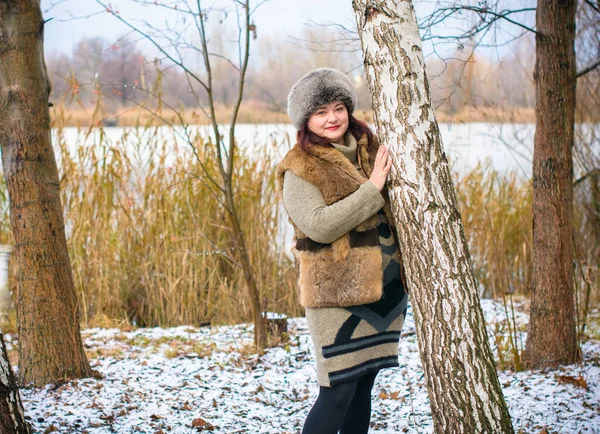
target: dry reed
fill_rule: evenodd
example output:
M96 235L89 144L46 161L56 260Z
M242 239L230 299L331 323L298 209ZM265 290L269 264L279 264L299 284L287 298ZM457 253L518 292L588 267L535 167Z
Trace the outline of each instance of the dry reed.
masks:
M109 325L126 321L141 326L240 322L250 320L250 306L241 268L235 262L225 211L190 150L175 147L173 138L161 136L157 127L127 129L119 140L111 142L100 128L90 130L86 139L70 152L60 126L54 144L60 168L61 197L75 284L81 304L82 320L85 325ZM266 308L295 316L300 314L295 298L293 268L286 256L280 254L277 239L277 209L273 162L266 148L261 155L252 159L242 153L236 159L237 207L240 213ZM211 174L217 176L216 160L212 154L214 148L195 134L192 145ZM11 241L6 208L3 201L0 218L0 240ZM2 179L0 195L5 195L5 185Z
M54 145L60 165L61 196L76 287L81 305L82 321L86 327L132 324L140 326L221 323L250 321L250 306L241 269L232 254L225 212L191 153L176 147L174 138L162 135L158 126L138 126L126 129L119 140L109 141L101 127L87 130L87 137L69 152L62 124L58 126ZM512 296L526 297L530 294L532 246L531 223L531 181L519 181L515 174L501 175L482 164L455 181L459 204L476 276L483 295L504 300L510 316ZM237 202L266 309L294 316L303 314L295 294L295 270L288 256L281 253L277 236L278 223L282 216L277 205L272 161L268 147L275 144L266 144L259 155L239 155L236 174ZM576 235L578 255L586 258L585 271L579 281L580 300L598 300L598 275L591 273L590 252L597 254L592 222L581 217L589 205L576 200ZM0 243L12 244L5 181L0 176ZM213 146L194 134L192 143L209 172L217 176ZM509 342L504 343L514 364L522 345L517 327L512 323ZM15 273L16 263L11 261L10 288L16 290Z
M497 299L508 293L517 293L528 296L531 287L532 245L532 211L531 207L532 191L530 182L520 182L515 173L503 175L481 164L461 178L455 180L458 201L476 277L483 296Z

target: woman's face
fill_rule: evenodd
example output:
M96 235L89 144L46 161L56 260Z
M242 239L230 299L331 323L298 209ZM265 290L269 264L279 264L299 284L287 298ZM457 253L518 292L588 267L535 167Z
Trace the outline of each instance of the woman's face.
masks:
M335 101L319 107L309 117L307 125L310 131L321 137L325 138L333 143L340 144L344 144L344 136L349 126L348 113L345 104L340 101Z

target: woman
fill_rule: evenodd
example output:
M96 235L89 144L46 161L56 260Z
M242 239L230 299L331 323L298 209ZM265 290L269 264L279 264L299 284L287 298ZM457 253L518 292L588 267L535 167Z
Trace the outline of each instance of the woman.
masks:
M389 223L391 216L385 182L391 166L387 149L379 144L367 125L351 116L356 104L356 94L348 78L336 69L320 68L305 75L293 86L288 97L288 113L298 132L298 142L277 166L277 176L284 205L295 231L296 246L293 250L296 261L301 304L305 307L308 326L314 344L320 390L318 398L308 415L303 430L303 434L363 434L368 432L371 413L371 390L379 369L398 366L398 345L407 305L396 233Z

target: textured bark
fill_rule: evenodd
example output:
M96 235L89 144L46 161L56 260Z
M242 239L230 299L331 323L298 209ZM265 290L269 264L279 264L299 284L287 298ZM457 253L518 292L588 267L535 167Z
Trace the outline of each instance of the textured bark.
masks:
M244 233L241 227L238 214L234 203L232 183L226 182L225 192L227 207L229 214L233 234L248 290L250 297L254 327L254 345L260 349L268 347L268 336L266 324L263 320L259 287L258 287L248 249L246 245Z
M24 412L17 385L8 357L3 335L0 331L0 433L7 434L29 434L31 431L29 424L25 420Z
M19 340L19 380L22 385L32 383L38 386L67 377L83 377L92 374L81 343L77 300L66 242L59 192L59 181L56 163L51 141L48 105L49 85L43 54L43 22L39 0L8 0L0 3L0 142L3 168L9 196L11 221L15 242L13 254L18 266L17 277L18 292L17 309Z
M513 428L497 375L489 344L465 236L447 161L431 103L420 39L412 2L399 0L353 0L372 98L378 134L382 142L388 145L393 162L388 184L395 224L398 230L416 324L420 353L426 379L436 433L513 433Z
M573 174L572 150L574 130L576 74L576 63L574 47L576 0L538 0L536 20L536 64L534 74L536 86L536 129L534 143L533 170L533 283L529 330L524 358L525 365L531 368L554 367L560 364L575 363L578 359L574 302L573 275Z

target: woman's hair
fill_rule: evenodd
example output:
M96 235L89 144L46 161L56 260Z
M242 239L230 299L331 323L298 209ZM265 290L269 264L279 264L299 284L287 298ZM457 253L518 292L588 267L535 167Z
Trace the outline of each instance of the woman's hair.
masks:
M308 129L308 120L297 133L297 143L304 152L308 152L310 144L330 147L332 146L328 139L319 136ZM358 140L365 134L367 135L368 143L371 144L373 139L373 134L368 125L364 122L356 118L348 111L348 119L349 123L347 132L349 132Z

